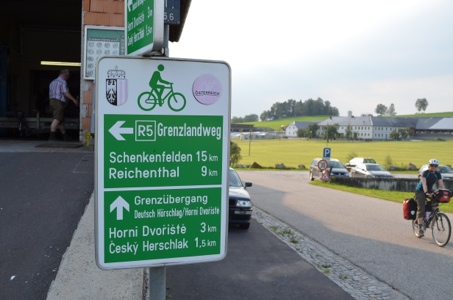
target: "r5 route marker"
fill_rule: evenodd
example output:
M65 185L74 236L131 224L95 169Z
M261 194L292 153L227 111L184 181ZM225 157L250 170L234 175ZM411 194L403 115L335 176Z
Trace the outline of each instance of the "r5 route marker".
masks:
M105 57L98 60L96 79L96 156L95 160L96 260L100 269L112 269L162 266L172 264L183 264L222 260L226 254L228 219L228 185L231 79L229 65L224 62L197 60L157 58Z

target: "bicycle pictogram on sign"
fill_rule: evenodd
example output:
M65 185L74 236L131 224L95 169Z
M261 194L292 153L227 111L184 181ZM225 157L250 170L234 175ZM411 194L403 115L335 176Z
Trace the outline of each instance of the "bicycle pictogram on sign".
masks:
M161 63L153 74L149 82L151 89L149 92L147 91L140 94L138 98L138 104L141 109L145 111L150 111L154 109L158 104L161 108L166 100L170 109L176 112L183 110L186 104L186 98L182 93L174 92L173 87L173 83L162 79L161 75L160 73L164 70L164 66Z

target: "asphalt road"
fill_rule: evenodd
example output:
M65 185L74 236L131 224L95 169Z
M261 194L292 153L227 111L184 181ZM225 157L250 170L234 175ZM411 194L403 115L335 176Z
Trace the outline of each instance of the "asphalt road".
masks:
M31 299L35 300L46 299L51 284L59 270L63 255L69 255L66 251L88 203L94 187L93 173L94 157L93 152L44 152L15 152L15 149L3 145L0 154L0 181L1 185L0 208L0 300ZM315 268L304 260L293 250L253 220L249 231L231 227L228 234L228 249L226 258L218 262L167 267L167 290L172 299L353 299L349 295ZM67 282L58 283L72 287L69 282L75 276L92 278L93 274L87 274L87 261L91 261L91 266L99 277L105 277L93 264L94 257L65 257L69 261L75 261L72 267L66 265L65 274L60 274ZM103 282L101 278L95 278L100 285L91 293L85 289L90 285L79 289L70 288L64 295L65 299L87 299L104 288L109 288L112 282ZM119 290L132 288L120 285ZM81 226L90 232L92 229ZM80 249L80 253L85 253L84 249ZM82 291L86 294L76 294ZM92 232L85 234L91 236Z
M208 263L167 267L167 294L170 299L198 300L203 299L229 300L260 299L354 299L315 268L304 260L293 250L259 224L253 220L249 230L243 230L236 227L230 228L228 234L228 248L226 258L222 261Z
M413 234L410 221L404 220L402 216L402 204L362 196L310 185L307 172L263 171L245 171L237 170L243 180L253 182L253 187L249 189L254 205L267 212L320 243L339 255L367 271L372 275L413 299L452 299L453 269L453 242L442 248L435 245L429 230L423 239L416 238ZM453 217L450 213L449 218L453 221Z
M254 186L249 189L255 205L300 231L413 299L451 299L452 285L453 249L452 242L444 248L437 247L429 235L422 239L415 238L412 233L410 223L402 218L402 205L309 185L307 172L239 171L242 179L253 182ZM93 189L93 176L94 154L89 152L11 152L7 153L1 152L0 157L0 299L45 299L50 285L55 277L62 258L88 202ZM223 261L210 263L167 267L167 293L176 299L351 299L346 293L254 221L249 231L230 229L227 257Z
M38 300L46 298L49 287L56 275L62 257L70 243L74 231L84 211L93 190L93 176L94 158L93 153L66 153L50 152L44 153L13 152L0 154L0 299L5 300L30 299Z

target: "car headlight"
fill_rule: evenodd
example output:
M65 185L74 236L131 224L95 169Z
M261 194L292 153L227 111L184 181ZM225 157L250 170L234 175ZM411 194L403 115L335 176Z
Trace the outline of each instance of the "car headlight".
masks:
M242 200L238 200L236 204L237 207L251 207L251 201Z

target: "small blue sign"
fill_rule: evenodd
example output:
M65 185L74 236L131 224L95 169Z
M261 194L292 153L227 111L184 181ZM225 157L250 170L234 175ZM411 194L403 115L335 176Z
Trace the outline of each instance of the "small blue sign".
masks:
M173 25L179 25L180 23L180 0L167 0L163 3L165 3L164 12L164 24Z
M330 158L331 156L331 148L324 148L323 151L323 158Z

